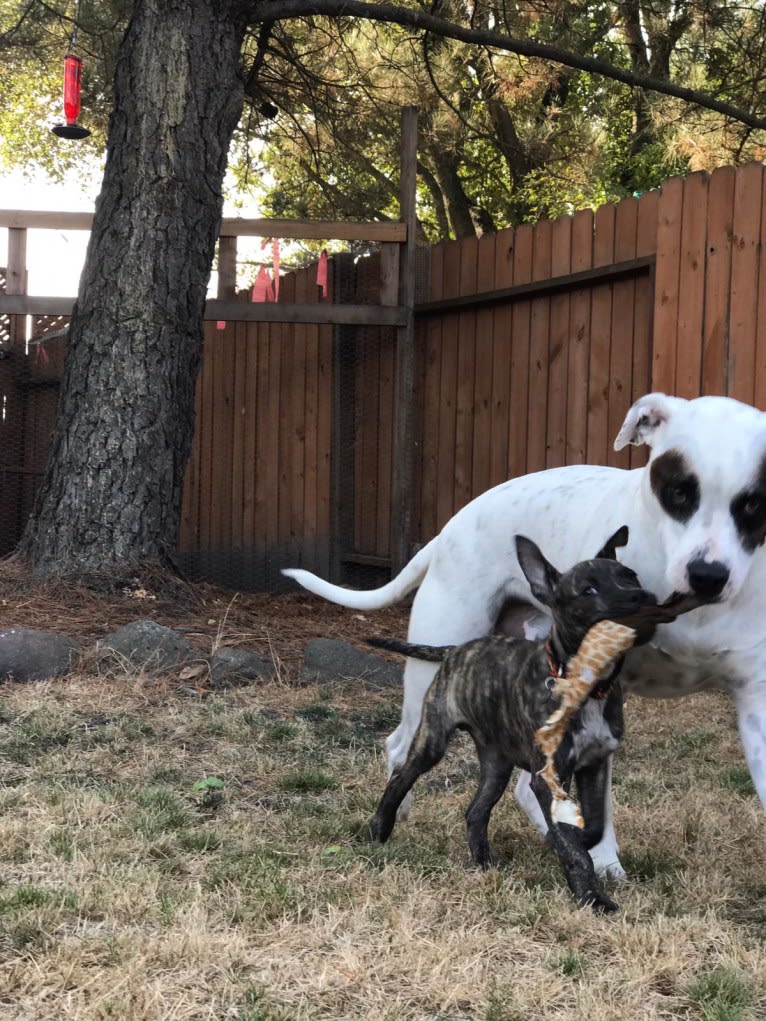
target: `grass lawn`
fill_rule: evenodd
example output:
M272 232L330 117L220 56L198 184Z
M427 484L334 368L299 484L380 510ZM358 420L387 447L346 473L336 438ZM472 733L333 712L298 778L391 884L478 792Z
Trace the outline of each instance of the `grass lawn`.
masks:
M373 1021L533 1021L537 1019L694 1019L732 1021L766 1018L766 826L742 759L730 702L719 694L658 703L629 698L626 707L627 735L614 772L618 832L630 881L612 889L622 911L605 920L573 905L556 860L526 823L509 792L496 809L490 834L499 865L483 875L469 865L462 818L476 779L471 742L457 740L445 762L416 786L413 814L384 848L365 844L359 836L385 783L383 740L398 720L401 691L370 692L355 680L300 688L288 663L274 682L217 692L195 690L176 677L74 675L62 681L0 687L0 1019L195 1019Z

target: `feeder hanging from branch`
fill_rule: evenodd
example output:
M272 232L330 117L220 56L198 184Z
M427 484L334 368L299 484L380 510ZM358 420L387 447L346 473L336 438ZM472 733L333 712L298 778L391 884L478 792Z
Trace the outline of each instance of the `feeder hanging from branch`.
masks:
M64 78L63 99L66 124L55 125L51 130L59 137L71 139L82 139L89 135L90 131L76 123L81 108L80 103L81 89L82 59L70 51L65 57L64 66Z

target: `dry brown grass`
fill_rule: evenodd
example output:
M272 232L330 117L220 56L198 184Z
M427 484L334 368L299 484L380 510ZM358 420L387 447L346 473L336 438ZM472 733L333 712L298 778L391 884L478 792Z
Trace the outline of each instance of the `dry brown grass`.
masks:
M397 720L400 692L369 693L353 681L299 689L293 684L301 649L312 633L355 639L381 626L402 629L402 611L368 620L308 598L231 597L208 589L180 606L137 605L127 598L89 602L87 594L25 593L11 586L4 591L3 621L49 627L92 638L138 615L185 627L202 649L228 637L279 658L282 673L273 684L195 695L177 678L71 676L67 680L0 688L0 1019L195 1019L377 1021L535 1021L539 1019L694 1019L736 1021L766 1017L764 818L744 768L730 704L722 695L705 695L673 703L627 702L628 733L616 768L617 823L630 881L614 891L622 910L615 920L598 918L571 903L555 859L532 833L509 795L497 808L491 833L499 867L480 875L468 865L462 815L474 783L473 753L465 740L456 744L447 761L419 784L411 823L397 827L386 848L367 846L358 834L384 784L382 740ZM223 781L223 790L194 786L211 775Z

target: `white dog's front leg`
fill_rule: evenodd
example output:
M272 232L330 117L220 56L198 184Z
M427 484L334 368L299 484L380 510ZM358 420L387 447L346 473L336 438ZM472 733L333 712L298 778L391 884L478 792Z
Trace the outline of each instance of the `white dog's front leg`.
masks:
M605 803L604 828L601 841L589 850L597 874L614 881L626 879L627 875L619 859L619 850L614 825L614 816L612 794L612 764L613 758L610 754L607 763L607 775L605 793Z
M541 836L546 836L548 827L537 798L531 786L531 774L523 770L519 775L515 788L514 795L517 802L527 816L531 823Z
M406 760L415 733L420 722L423 700L437 670L436 664L414 659L408 659L405 665L404 682L404 697L401 722L397 728L386 740L386 747L389 777L395 769L402 766ZM401 803L397 815L401 822L408 818L412 802L411 790Z
M621 880L626 878L626 873L619 860L619 850L615 834L611 786L612 758L610 755L608 765L608 777L606 789L604 832L601 841L589 851L597 873L610 880ZM520 773L515 789L515 798L536 830L544 837L547 833L547 824L531 785L531 775L525 771Z
M736 706L738 717L738 725L746 759L754 785L762 804L766 807L766 684L742 689L736 693Z

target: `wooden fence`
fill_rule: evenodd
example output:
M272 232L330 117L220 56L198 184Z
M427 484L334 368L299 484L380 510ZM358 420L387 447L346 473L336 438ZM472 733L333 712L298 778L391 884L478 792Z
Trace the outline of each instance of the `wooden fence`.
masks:
M766 408L766 196L761 163L669 180L662 189L600 209L419 251L424 288L415 307L412 453L414 468L405 546L428 540L460 506L488 487L517 474L566 463L591 462L630 466L644 462L643 450L614 452L611 445L630 402L652 388L679 394L724 393ZM390 565L397 420L397 330L388 326L333 324L237 321L230 304L226 329L207 323L203 364L197 391L197 431L186 481L179 551L193 573L239 587L276 588L280 566L300 563L325 575L366 584L385 574ZM378 302L381 273L373 260L335 259L335 296L358 302ZM286 299L305 303L316 296L311 269L282 281ZM50 397L51 387L39 384L26 406L25 429ZM40 443L34 442L35 462L20 465L29 492L40 468ZM50 374L52 361L35 372ZM3 420L3 437L13 424Z
M429 300L416 306L417 387L417 461L413 541L423 542L436 533L456 510L487 488L515 475L563 464L588 462L630 467L645 462L644 449L613 451L612 444L629 404L643 393L656 389L684 396L725 394L766 409L766 193L762 163L669 179L660 190L560 219L439 246L431 250ZM357 423L355 440L367 452L361 480L355 488L353 558L385 564L385 502L366 493L373 465L384 465L388 456L385 375L378 372L379 353L358 373L363 380L380 380L377 397L381 427L367 417Z

